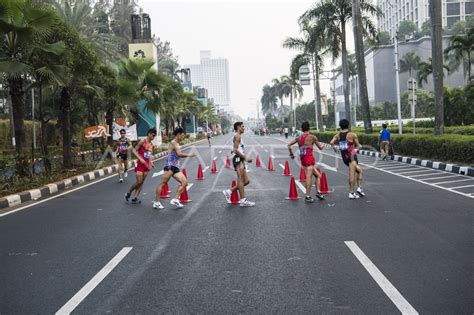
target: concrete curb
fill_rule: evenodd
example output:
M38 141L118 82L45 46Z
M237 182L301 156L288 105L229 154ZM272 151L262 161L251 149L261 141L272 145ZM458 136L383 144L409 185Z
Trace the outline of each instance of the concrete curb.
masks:
M15 194L10 195L0 198L0 210L15 206L17 206L30 201L35 201L44 198L53 196L73 187L94 181L99 178L107 176L117 172L118 168L117 164L106 167L75 176L53 183L48 184L39 188L33 189ZM168 153L166 150L153 156L153 161L165 157ZM182 146L184 148L195 145L203 141L204 140L201 140ZM131 160L131 168L136 166L136 160Z

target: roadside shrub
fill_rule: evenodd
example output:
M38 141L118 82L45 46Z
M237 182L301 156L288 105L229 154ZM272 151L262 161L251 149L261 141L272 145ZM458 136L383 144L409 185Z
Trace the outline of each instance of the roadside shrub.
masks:
M422 134L413 135L407 134L400 135L396 134L392 134L392 143L394 154L396 154L447 162L454 162L466 164L474 164L474 137L467 135L446 134L441 136ZM378 150L378 139L379 137L377 133L369 134L358 133L358 137L361 144L365 146L370 146ZM334 135L334 132L318 132L311 132L316 135L320 141L329 143Z

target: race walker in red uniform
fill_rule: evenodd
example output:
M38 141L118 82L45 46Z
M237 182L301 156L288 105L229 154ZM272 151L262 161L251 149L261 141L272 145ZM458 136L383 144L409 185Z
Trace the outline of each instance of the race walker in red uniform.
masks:
M310 126L308 122L304 122L302 125L303 134L297 138L291 141L288 145L288 149L290 153L290 157L294 159L294 155L291 148L293 145L297 143L299 147L299 152L301 164L305 168L306 172L306 192L305 201L311 203L315 201L310 195L312 183L312 176L314 175L316 178L316 185L317 191L315 196L320 200L324 200L324 196L320 192L320 181L321 175L315 166L315 160L313 154L313 145L316 145L320 150L324 150L324 145L319 143L317 137L309 133Z
M155 137L157 133L156 129L153 128L149 130L148 129L147 138L140 140L136 147L132 151L138 159L137 164L135 168L136 176L136 182L132 185L127 193L126 192L125 198L128 203L132 194L134 191L134 196L131 201L134 203L139 203L141 202L138 197L142 189L145 180L147 176L149 171L153 168L153 160L152 162L154 144L153 146L152 142Z

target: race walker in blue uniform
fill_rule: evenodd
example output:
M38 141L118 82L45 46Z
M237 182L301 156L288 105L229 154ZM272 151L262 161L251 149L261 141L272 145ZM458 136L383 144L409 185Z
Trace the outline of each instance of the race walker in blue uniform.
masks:
M179 200L182 193L188 184L187 180L183 173L181 172L179 159L185 157L192 157L196 154L186 154L181 151L179 142L185 138L185 133L183 127L178 127L173 131L174 139L169 143L168 150L168 154L166 159L166 163L160 184L157 186L156 191L155 200L153 203L153 209L163 209L164 207L161 203L160 198L162 190L165 184L167 184L171 177L178 181L180 185L179 185L174 198L170 202L170 204L178 208L182 208L183 204Z

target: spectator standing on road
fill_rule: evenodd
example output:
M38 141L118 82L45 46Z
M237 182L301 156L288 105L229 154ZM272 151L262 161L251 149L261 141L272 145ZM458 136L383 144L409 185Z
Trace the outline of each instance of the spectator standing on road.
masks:
M288 139L289 133L289 128L287 127L284 128L285 139Z
M334 136L330 143L337 154L337 148L340 151L344 164L349 167L349 193L348 197L351 199L357 199L361 196L366 196L362 188L362 170L358 164L357 149L361 148L357 135L349 130L349 121L346 119L342 119L339 124L341 129L340 133ZM357 195L355 192L355 173L357 173L357 183L358 181Z
M382 153L382 160L386 160L389 153L389 148L391 137L390 131L387 128L387 124L383 124L382 126L383 128L380 132L379 144L381 155Z
M231 193L237 190L239 191L240 198L240 207L251 207L255 205L255 202L248 201L245 195L245 188L250 182L248 174L245 167L245 162L252 163L252 159L248 156L245 155L245 147L243 143L241 138L245 131L245 127L243 122L236 122L234 125L235 134L233 138L233 149L232 153L234 154L232 161L235 170L237 174L237 185L229 189L222 191L228 203L232 202L231 201Z
M126 138L126 130L121 128L120 133L120 138L116 141L115 146L116 144L116 156L118 160L118 172L119 180L122 184L123 180L123 177L127 177L128 175L127 171L128 169L128 155L129 149L133 147L132 146L130 139Z
M312 176L314 175L316 178L316 197L320 200L324 200L324 196L320 192L320 181L321 175L315 166L315 160L313 154L313 146L316 145L320 150L324 150L324 145L318 142L317 137L309 133L310 127L309 122L303 122L302 127L303 134L299 137L291 141L288 145L288 151L289 149L291 160L295 157L292 151L291 146L297 143L299 147L299 151L300 159L302 166L305 170L306 174L306 189L305 202L312 203L315 201L310 195L312 183Z
M153 209L163 209L164 207L160 201L162 190L165 184L167 184L171 177L178 181L180 185L179 185L175 195L175 198L170 201L170 204L178 208L184 208L179 199L181 195L187 186L187 180L180 168L180 164L179 159L183 157L192 157L196 154L187 154L182 152L180 148L180 141L184 140L185 136L184 128L178 127L173 131L174 139L170 143L168 147L168 154L166 160L166 164L164 168L164 172L161 179L161 183L157 186L156 191L155 200L153 203Z
M142 189L145 180L149 172L153 167L153 161L152 161L154 145L152 143L157 134L157 130L154 128L150 128L147 133L147 138L140 140L135 148L131 150L138 159L137 164L135 168L136 176L136 182L132 185L127 193L126 192L125 198L128 203L133 191L135 195L131 201L133 203L142 203L138 198Z

